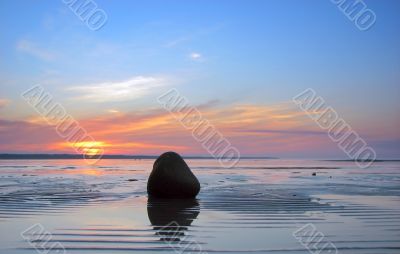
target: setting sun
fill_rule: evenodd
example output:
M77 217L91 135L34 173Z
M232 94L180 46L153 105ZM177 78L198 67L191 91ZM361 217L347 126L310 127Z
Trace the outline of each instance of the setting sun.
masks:
M104 148L105 147L109 145L104 142L100 141L85 141L83 142L67 143L63 143L63 147L67 146L75 149L79 149L84 154L90 156L102 155Z

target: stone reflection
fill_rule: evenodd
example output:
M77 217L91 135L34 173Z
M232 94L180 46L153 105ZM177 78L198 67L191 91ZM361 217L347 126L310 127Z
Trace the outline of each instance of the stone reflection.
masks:
M159 199L150 197L148 200L147 207L148 217L156 233L160 238L160 240L167 242L181 242L185 237L185 231L187 231L194 219L196 219L200 212L200 207L196 199Z

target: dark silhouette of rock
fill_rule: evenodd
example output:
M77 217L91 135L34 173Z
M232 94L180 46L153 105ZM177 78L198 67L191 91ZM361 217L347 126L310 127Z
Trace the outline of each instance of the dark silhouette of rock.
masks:
M200 192L200 183L180 155L174 152L166 152L159 157L155 162L153 166L153 169L149 177L147 185L147 189L149 196L159 198L193 198Z

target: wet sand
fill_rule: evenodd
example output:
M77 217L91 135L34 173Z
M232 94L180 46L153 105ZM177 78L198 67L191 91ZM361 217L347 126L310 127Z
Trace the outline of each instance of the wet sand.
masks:
M63 248L69 253L180 253L184 252L213 253L311 253L293 236L294 232L305 225L312 224L324 236L319 243L334 243L339 253L400 253L400 162L378 162L370 169L359 169L351 162L335 161L277 160L243 160L233 169L222 169L217 162L210 160L188 160L189 164L201 182L203 188L196 200L171 200L147 199L146 182L154 160L102 160L97 166L89 166L79 160L22 160L16 161L0 160L0 253L36 253L35 248L51 248L50 253L62 253ZM51 234L51 238L40 238L32 234L32 242L23 239L21 232L38 222ZM320 253L329 253L327 249Z

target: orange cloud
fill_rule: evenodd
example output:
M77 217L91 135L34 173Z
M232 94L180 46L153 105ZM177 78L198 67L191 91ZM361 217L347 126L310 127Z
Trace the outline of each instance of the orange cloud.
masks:
M102 141L96 141L94 142L80 142L72 144L72 143L65 142L57 144L53 147L60 150L64 150L69 147L72 148L75 146L80 147L82 146L86 154L90 155L94 155L98 154L98 150L101 149L105 150L109 154L133 154L142 153L146 150L161 150L159 151L166 150L183 150L187 149L183 146L165 145L135 142L117 143L109 143Z
M316 124L294 105L289 102L275 105L234 105L219 107L215 105L198 107L204 119L208 120L242 155L289 156L305 155L310 157L316 154L323 154L327 156L334 153L341 154L335 144L330 141L326 133L318 128ZM161 109L156 110L152 110L100 115L92 118L84 119L78 119L79 124L97 141L106 154L159 154L168 150L173 150L187 155L194 154L208 155L202 145L193 138L190 130L185 129L170 113ZM0 152L21 152L74 153L73 147L57 135L53 126L49 126L35 118L31 118L26 121L15 122L0 120L0 135L1 141Z
M4 99L0 98L0 108L7 106L10 102L8 99Z
M302 145L316 139L321 139L321 133L312 129L316 129L312 122L307 120L303 112L298 111L293 105L286 103L272 106L246 105L239 105L216 108L200 107L201 114L236 147L242 150L242 154L263 154L283 152L287 150L295 150ZM208 154L191 135L191 131L186 129L168 112L161 110L154 110L147 112L136 112L114 115L109 115L83 120L82 124L94 138L105 142L104 148L106 153L159 153L169 149L188 154ZM307 135L306 139L301 137Z

